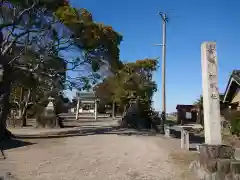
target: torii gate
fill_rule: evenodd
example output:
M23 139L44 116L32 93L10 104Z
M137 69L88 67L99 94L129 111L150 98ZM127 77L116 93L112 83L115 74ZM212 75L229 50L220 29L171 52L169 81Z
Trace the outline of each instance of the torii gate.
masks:
M99 99L98 100L93 92L78 92L77 94L76 92L77 99L78 97L77 106L76 115L76 119L77 121L79 116L80 102L83 104L94 104L94 119L97 120L97 116L98 116L97 112Z

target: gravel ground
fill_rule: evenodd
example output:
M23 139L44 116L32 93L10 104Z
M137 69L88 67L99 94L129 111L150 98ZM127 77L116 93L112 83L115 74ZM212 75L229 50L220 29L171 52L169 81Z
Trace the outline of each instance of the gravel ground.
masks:
M14 176L21 180L106 180L183 180L188 178L184 177L182 175L186 169L177 165L171 158L170 154L173 149L180 146L175 143L180 141L178 140L172 140L161 137L131 136L120 136L111 134L113 135L94 135L52 139L27 140L37 144L35 144L5 151L7 156L7 160L0 160L0 170L7 171L11 171Z

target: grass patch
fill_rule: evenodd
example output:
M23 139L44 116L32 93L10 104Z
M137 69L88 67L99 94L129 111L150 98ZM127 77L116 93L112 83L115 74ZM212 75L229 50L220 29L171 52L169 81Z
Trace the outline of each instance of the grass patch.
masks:
M170 153L170 156L172 160L173 160L175 164L179 166L183 171L181 175L181 179L186 180L191 180L196 178L196 177L189 169L189 167L191 163L199 158L199 154L197 152L181 151L174 151Z
M236 148L240 148L240 141L239 137L236 137L238 136L232 134L230 128L223 128L222 131L222 136L223 142L224 144L232 146Z
M166 125L173 125L178 124L176 123L178 122L173 119L167 119L165 122Z
M176 163L180 165L183 165L188 167L192 161L197 160L199 156L200 155L196 152L179 151L178 151L173 151L175 152L170 153L170 156L175 162Z
M228 145L232 146L236 148L240 148L240 142L239 137L238 137L234 135L226 134L222 134L223 143L227 145Z

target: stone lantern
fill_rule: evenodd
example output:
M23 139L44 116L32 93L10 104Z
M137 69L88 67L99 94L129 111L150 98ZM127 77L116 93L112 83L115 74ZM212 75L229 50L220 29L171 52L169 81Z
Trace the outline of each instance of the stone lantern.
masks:
M44 108L43 112L40 118L40 122L41 126L50 128L57 127L58 127L57 117L56 116L54 104L54 99L53 97L49 97L48 99L49 101L48 105Z
M54 98L53 97L49 97L48 99L49 101L48 106L47 104L46 110L50 111L54 111L54 103L53 105Z

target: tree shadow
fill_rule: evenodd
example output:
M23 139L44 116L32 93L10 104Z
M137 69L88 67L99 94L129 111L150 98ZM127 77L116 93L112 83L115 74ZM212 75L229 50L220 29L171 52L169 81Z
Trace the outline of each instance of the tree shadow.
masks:
M5 139L0 142L0 149L4 150L2 151L13 149L22 147L32 145L36 143L27 142L19 139L11 138L7 138L9 139Z
M38 135L34 135L32 136L28 135L24 136L24 135L19 136L15 136L19 139L41 139L60 138L64 138L78 136L100 135L107 135L112 134L126 136L130 136L134 135L139 136L156 136L158 133L152 131L147 129L137 129L139 130L133 129L121 128L117 126L112 126L114 127L109 126L107 127L91 127L81 130L76 130L72 132L63 132L55 134Z
M107 120L109 119L94 120L96 119L85 119L87 118L84 119L80 120L82 119L74 120L68 120L64 119L63 122L63 124L69 123L69 122L78 124L83 123L89 123L104 122L108 122L113 120L111 119Z

